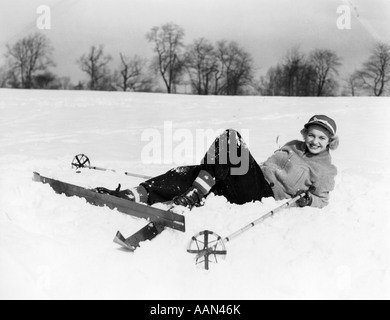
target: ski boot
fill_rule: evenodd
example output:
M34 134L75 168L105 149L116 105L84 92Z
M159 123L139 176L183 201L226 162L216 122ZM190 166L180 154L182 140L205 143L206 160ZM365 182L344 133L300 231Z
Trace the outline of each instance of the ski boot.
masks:
M111 190L101 187L92 190L101 194L107 194L120 198L134 202L141 203L147 203L148 199L148 193L146 189L144 187L140 186L130 189L122 190L121 192L121 184L119 184L118 188L115 190Z
M186 207L191 210L195 207L200 207L204 204L204 200L211 190L216 183L215 178L211 174L206 171L202 170L194 182L191 188L181 196L178 196L173 199L173 203L176 205Z

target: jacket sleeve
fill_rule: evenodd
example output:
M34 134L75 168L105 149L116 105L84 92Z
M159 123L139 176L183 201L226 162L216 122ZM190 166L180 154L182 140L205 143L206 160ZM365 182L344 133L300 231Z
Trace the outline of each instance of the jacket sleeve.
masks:
M329 192L319 195L317 194L311 194L312 199L312 203L310 206L312 207L321 209L325 207L329 204ZM299 207L297 203L298 202L291 204L290 207Z
M322 182L321 186L316 189L317 190L313 192L312 197L313 200L311 206L314 207L319 208L323 208L327 206L329 204L330 192L334 190L335 186L335 178L337 174L337 169L335 166L331 166L328 171L327 174L322 177Z
M325 192L319 193L315 192L314 194L312 193L311 195L312 199L312 203L310 206L312 207L321 209L325 207L329 204L330 192ZM292 207L298 207L298 205L299 204L295 203L290 206Z
M312 194L312 198L313 200L311 206L316 208L320 208L321 209L325 207L329 204L329 196L330 192L323 192L319 195L315 194Z

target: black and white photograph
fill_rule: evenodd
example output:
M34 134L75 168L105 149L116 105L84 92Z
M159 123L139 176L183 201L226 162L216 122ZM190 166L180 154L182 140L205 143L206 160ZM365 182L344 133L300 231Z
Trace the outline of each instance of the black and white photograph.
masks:
M120 300L149 302L133 306L147 319L162 316L173 318L217 315L250 317L244 301L273 300L390 300L390 221L388 205L390 173L390 0L42 0L0 0L0 300Z

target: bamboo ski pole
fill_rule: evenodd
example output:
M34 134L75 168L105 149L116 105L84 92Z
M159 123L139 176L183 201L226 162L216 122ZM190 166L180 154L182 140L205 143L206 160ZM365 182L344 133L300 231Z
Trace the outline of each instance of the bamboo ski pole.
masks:
M289 207L296 202L307 195L309 192L313 191L312 187L311 190L304 192L299 195L288 201L284 204L271 211L263 216L252 222L243 228L237 231L224 239L225 244L226 243L231 241L250 229L261 223L265 220L273 216L280 211L285 208Z
M107 172L108 171L116 173L120 173L129 176L139 178L147 180L153 178L150 176L142 175L129 172L122 171L118 171L115 169L110 169L93 166L84 166L84 168L87 168L93 170L103 171Z
M190 253L197 253L197 261L204 257L206 265L206 270L208 270L208 258L210 255L221 254L226 254L226 250L225 246L226 244L244 233L269 218L274 216L277 213L283 209L289 207L296 202L311 193L315 191L315 187L313 186L307 191L303 192L280 206L264 215L246 226L235 232L229 236L223 239L219 236L214 233L209 231L205 231L198 234L205 234L209 235L212 234L217 236L216 244L210 247L206 244L203 249L197 251L191 250L186 250ZM222 250L217 250L218 246L222 247ZM193 241L197 241L196 237L193 237Z
M78 154L80 155L76 155L72 162L72 167L77 169L84 168L94 170L107 172L108 171L112 172L125 174L125 175L138 178L147 180L152 178L151 176L143 175L129 172L114 170L116 169L111 169L94 166L91 166L89 158L86 155L82 154Z

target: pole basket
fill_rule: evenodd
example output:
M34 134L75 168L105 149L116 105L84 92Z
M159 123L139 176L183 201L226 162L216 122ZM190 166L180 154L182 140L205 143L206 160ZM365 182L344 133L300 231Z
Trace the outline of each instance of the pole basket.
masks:
M192 254L196 254L196 265L203 264L205 269L209 271L210 263L218 263L218 256L223 258L227 255L227 251L222 237L211 231L203 231L192 237L187 252Z
M75 156L72 162L72 168L77 169L78 169L86 167L90 167L90 162L89 158L85 155L84 154L80 154Z

